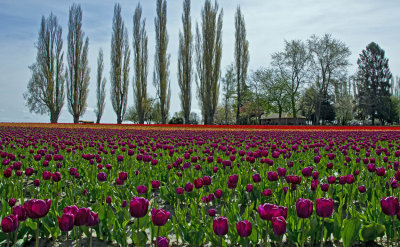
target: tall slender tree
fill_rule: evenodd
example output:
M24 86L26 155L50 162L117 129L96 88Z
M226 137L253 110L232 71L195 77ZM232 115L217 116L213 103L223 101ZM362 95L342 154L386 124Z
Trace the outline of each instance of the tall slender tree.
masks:
M134 93L135 104L134 108L138 116L139 123L143 124L145 120L146 107L145 107L147 100L147 86L148 64L148 48L147 50L148 39L147 34L145 28L145 19L141 20L142 12L142 8L139 2L138 4L133 17L133 52L134 56L133 60L134 66L133 89Z
M90 77L90 70L88 66L88 58L89 38L85 38L85 34L82 30L82 11L79 4L73 4L69 11L69 17L68 34L67 38L68 42L68 54L67 52L68 67L66 72L67 92L68 109L72 116L74 123L78 123L79 119L85 112L87 105L88 88Z
M31 70L32 76L27 86L27 92L24 93L26 104L31 112L43 114L50 114L50 123L57 123L62 108L64 104L65 93L64 88L65 77L64 76L63 54L62 47L63 43L62 38L62 27L58 24L57 17L51 13L48 18L42 17L38 40L36 44L37 51L36 62L28 68Z
M104 66L103 57L103 51L101 48L99 51L97 62L97 77L96 84L97 88L96 93L97 102L96 106L97 106L95 111L96 117L96 123L100 123L101 118L103 114L105 106L105 104L106 90L105 92L106 79L103 75Z
M129 67L130 53L128 37L128 32L126 28L122 19L121 12L121 8L119 4L115 4L114 9L113 26L113 30L111 44L111 73L110 71L111 79L111 99L113 108L117 116L117 123L121 124L125 114L127 105L128 90L129 80Z
M235 16L235 58L236 80L236 92L237 96L236 119L236 124L240 124L240 108L242 104L243 99L246 86L247 71L249 62L249 52L248 50L249 44L246 38L246 31L244 18L241 12L240 6L238 6Z
M178 64L178 82L180 89L180 97L181 105L184 117L185 124L188 124L190 122L191 102L191 94L192 72L192 52L193 48L192 41L193 40L191 28L191 18L190 14L191 6L191 0L184 0L183 5L182 23L183 27L183 34L180 30L179 35L179 41Z
M223 9L218 13L219 6L215 0L214 6L212 6L210 0L206 0L201 13L201 31L197 23L196 28L196 43L195 47L196 53L196 58L197 76L196 80L198 97L200 105L201 105L204 124L213 124L214 115L217 107L219 90L220 68L222 53L222 27Z
M155 28L155 37L156 49L154 62L153 83L156 89L157 95L159 102L161 116L162 120L162 124L166 124L168 116L170 104L170 97L171 95L169 79L169 69L170 54L167 54L168 39L168 35L166 27L167 17L167 5L166 0L157 0L157 15L154 20Z

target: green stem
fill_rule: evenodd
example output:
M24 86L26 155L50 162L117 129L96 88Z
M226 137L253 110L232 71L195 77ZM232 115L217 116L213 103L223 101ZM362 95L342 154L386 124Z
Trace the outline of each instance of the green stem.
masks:
M222 244L222 236L220 236L220 247L224 246Z
M139 235L139 219L141 218L137 218L137 245L140 246L139 243L140 238Z
M268 223L270 222L267 221L267 225L265 237L265 247L267 247L268 243L268 238L269 224Z
M39 247L39 226L40 222L38 218L37 222L37 226L35 240L35 247Z
M397 234L395 224L394 216L392 215L393 230L394 232L394 240L396 244L397 247L398 247Z
M7 247L9 247L10 243L10 234L12 233L8 233L7 236Z
M89 247L92 247L92 238L93 240L92 233L93 229L91 227L90 230L90 240Z
M157 229L157 234L155 242L155 247L158 247L158 240L160 227L159 225Z
M15 247L16 245L18 234L18 230L19 226L18 226L15 232L14 241L13 247L14 246Z
M302 236L301 247L304 247L305 236L304 231L304 219L303 217L302 224Z
M321 229L322 227L321 232L321 242L320 247L323 247L324 239L323 241L324 235L324 217L322 217L322 225Z

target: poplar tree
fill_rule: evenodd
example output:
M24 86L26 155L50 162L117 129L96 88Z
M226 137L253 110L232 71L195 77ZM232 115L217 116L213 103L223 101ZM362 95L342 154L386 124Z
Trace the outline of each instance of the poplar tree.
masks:
M147 96L147 85L148 63L148 48L147 50L148 39L147 34L145 28L145 19L141 21L142 9L140 3L136 7L133 19L133 57L134 69L133 86L135 106L134 107L140 124L144 123L145 119Z
M121 12L121 8L119 4L115 4L114 9L113 25L112 29L113 29L111 44L111 70L110 74L111 80L111 99L113 108L117 116L117 124L121 124L125 114L127 105L128 90L129 80L129 66L130 54L128 36L128 32L126 28L122 19Z
M38 40L35 46L37 49L36 62L29 67L32 73L31 78L27 86L27 91L23 94L30 112L42 114L50 114L50 123L57 123L62 108L64 104L65 93L64 88L65 75L64 74L63 53L62 48L63 44L62 37L62 27L58 24L57 17L51 13L48 18L42 16Z
M95 113L96 115L96 123L100 123L101 118L103 114L105 106L105 101L106 93L105 89L106 81L105 77L103 77L104 64L103 59L103 51L101 48L99 51L97 62L97 74L96 87L97 85L96 95L97 101Z
M67 92L68 109L73 117L73 122L78 123L80 117L84 114L87 107L87 103L88 89L90 77L90 70L88 66L88 54L89 38L85 38L85 34L82 30L82 11L80 5L73 4L69 11L69 17L68 34L67 38L68 42L68 54L67 52L68 67L66 72Z
M157 0L157 15L154 20L155 26L155 38L156 48L154 64L153 81L153 85L155 86L159 102L162 124L166 124L168 116L170 104L170 97L171 95L169 79L169 71L168 71L170 56L167 52L168 40L168 36L166 28L167 16L167 7L166 0Z
M236 112L236 124L240 124L240 107L241 107L245 91L246 85L247 72L249 61L249 53L248 48L249 44L246 38L246 31L244 18L242 14L239 5L235 15L235 61L236 83L236 93L237 97Z
M182 21L183 29L183 34L180 30L179 35L179 41L178 64L178 82L180 89L180 95L181 107L183 112L185 125L190 123L191 101L191 94L192 72L192 60L193 40L191 28L191 15L190 17L191 1L189 0L184 0L183 7Z
M217 108L218 103L220 68L222 53L222 23L223 11L221 10L218 15L218 5L215 0L214 6L211 5L210 0L206 0L201 13L201 29L199 29L199 25L196 25L196 43L195 47L196 53L196 59L197 77L196 79L198 99L201 106L204 124L213 124L214 115Z

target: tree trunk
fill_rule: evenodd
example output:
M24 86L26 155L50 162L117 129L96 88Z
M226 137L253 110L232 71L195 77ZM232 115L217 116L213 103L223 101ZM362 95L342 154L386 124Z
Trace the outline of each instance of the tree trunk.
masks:
M166 116L164 106L161 106L161 110L162 124L166 124L166 117L165 114Z
M73 118L74 123L79 123L79 116L78 115L74 115Z
M118 115L117 118L117 124L121 124L122 123L122 119L121 115Z
M184 113L185 117L184 115L185 124L190 124L190 114L187 114L187 112Z
M294 95L291 95L292 112L293 117L295 121L295 123L293 124L297 125L298 123L297 117L296 114L297 112L296 111L295 100Z
M52 112L50 114L50 122L53 123L57 123L58 121L58 115L56 113Z

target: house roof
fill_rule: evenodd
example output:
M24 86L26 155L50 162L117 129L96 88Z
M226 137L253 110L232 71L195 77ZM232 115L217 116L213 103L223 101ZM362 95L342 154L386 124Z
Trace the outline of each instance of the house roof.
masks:
M279 114L277 113L272 113L267 115L265 114L264 113L261 117L261 119L279 119ZM281 115L281 119L289 119L293 118L293 115L289 113L283 112ZM301 115L296 115L297 119L305 119L307 118Z

